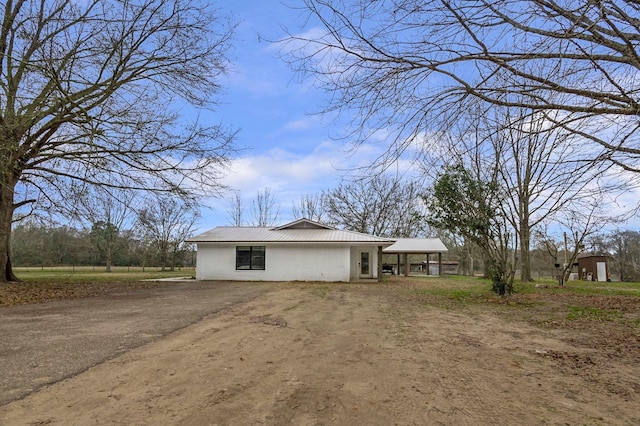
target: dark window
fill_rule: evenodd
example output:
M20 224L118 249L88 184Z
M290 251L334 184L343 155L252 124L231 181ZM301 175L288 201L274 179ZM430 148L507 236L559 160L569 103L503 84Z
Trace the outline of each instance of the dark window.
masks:
M266 250L264 246L236 246L236 270L265 270L265 256Z

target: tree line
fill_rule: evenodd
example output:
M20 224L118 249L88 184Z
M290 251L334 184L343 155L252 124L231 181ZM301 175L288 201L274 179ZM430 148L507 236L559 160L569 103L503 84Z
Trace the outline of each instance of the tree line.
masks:
M57 225L32 218L23 220L13 228L11 244L15 266L54 266L58 265L101 266L109 273L112 266L124 266L157 267L171 270L194 263L193 248L184 241L190 236L200 213L194 205L182 203L179 198L165 196L159 197L146 197L142 200L137 200L132 192L121 190L107 192L76 194L77 204L73 214L73 225Z

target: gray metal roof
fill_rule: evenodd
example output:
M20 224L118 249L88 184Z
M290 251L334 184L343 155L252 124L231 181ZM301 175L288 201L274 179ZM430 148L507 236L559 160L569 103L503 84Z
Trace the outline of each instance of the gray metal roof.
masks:
M406 238L404 239L396 239L394 244L383 249L383 253L434 253L445 252L449 251L439 238Z
M315 222L308 221L310 228L301 227L301 221L296 221L291 224L275 228L253 227L217 227L189 239L188 242L212 242L245 243L305 243L309 242L316 243L354 243L387 246L393 243L395 239L383 238L361 233L331 228L323 225L315 226Z

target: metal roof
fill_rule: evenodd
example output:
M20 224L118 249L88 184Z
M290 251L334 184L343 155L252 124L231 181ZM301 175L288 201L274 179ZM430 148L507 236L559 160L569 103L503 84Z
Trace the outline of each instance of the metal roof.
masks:
M434 253L445 252L449 251L439 238L405 238L403 239L396 239L394 244L383 249L383 253Z
M323 225L315 226L315 222L307 221L311 227L304 227L299 220L287 225L275 228L255 227L217 227L189 239L189 242L251 243L348 243L369 244L385 246L391 245L395 239L383 238L356 232L330 228Z
M397 239L385 238L357 232L337 229L306 219L301 219L275 228L261 227L217 227L189 239L186 241L193 242L246 243L331 243L376 245L385 246L384 253L435 253L449 251L439 238L411 238Z

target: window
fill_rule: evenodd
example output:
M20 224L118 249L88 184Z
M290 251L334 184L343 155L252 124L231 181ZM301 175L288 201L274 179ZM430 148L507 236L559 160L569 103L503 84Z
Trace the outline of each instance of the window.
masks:
M263 246L236 246L236 270L265 270L265 258L266 248Z

